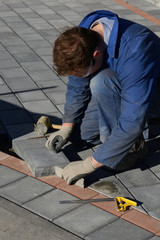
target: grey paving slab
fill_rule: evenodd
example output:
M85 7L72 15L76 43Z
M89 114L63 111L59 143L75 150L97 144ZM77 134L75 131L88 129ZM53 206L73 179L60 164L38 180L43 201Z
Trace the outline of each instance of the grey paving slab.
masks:
M18 109L9 109L2 112L1 113L0 119L3 124L6 125L20 124L24 123L28 123L32 122L32 121L28 113L25 109L21 108L16 108Z
M150 186L154 185L155 184L160 183L160 181L146 166L142 164L133 169L117 174L116 175L127 188L133 187Z
M27 77L27 73L22 69L19 67L20 68L5 69L1 69L0 71L3 77L4 75L4 78L16 78Z
M115 221L119 218L94 206L90 204L86 204L73 210L58 218L53 221L53 222L62 227L76 234L81 237L85 237L85 236L110 223Z
M48 66L42 61L40 61L34 62L36 61L32 62L30 59L30 62L26 62L21 64L25 70L30 72L34 72L38 70L42 71L45 70L49 70Z
M47 80L45 81L50 80L57 79L57 75L52 71L50 70L43 70L45 71L30 72L29 73L29 74L32 78L34 81L44 81L45 78Z
M3 84L1 84L0 88L0 92L1 96L5 96L9 94L12 94L11 90L7 85Z
M29 62L32 61L32 62L35 61L35 62L40 61L40 57L36 54L35 53L30 51L31 52L22 53L14 54L14 56L19 63Z
M16 151L17 155L18 155L22 158L24 158L24 152L23 154L24 149L35 149L33 148L39 149L39 150L45 146L46 139L44 138L45 139L41 138L43 139L35 139L31 140L23 139L14 139L12 142L12 146L15 151ZM38 134L35 135L38 136Z
M13 57L9 54L11 53L9 53L5 50L6 51L1 51L0 58L1 59L8 59L9 57L9 59Z
M34 41L36 40L28 41L27 44L33 49L35 49L43 47L49 47L50 45L51 44L47 42L49 41L47 41L43 39L44 40L38 40Z
M29 77L25 77L27 78L10 78L6 80L6 81L11 89L12 89L13 92L17 94L18 93L28 92L33 91L37 89L38 89L38 87L36 83Z
M56 91L47 93L46 94L51 101L55 104L57 105L64 104L66 102L66 98L65 91Z
M95 232L91 234L87 237L84 239L89 240L97 240L95 239L103 240L107 238L108 239L117 240L121 239L130 240L136 240L134 239L143 240L150 239L153 235L152 233L145 230L122 219L120 219L110 224Z
M47 98L45 94L40 90L38 89L34 89L36 90L29 91L25 91L18 93L16 93L16 95L19 99L20 101L24 103L27 102L27 103L36 101L40 101L40 102L44 100L47 100Z
M51 93L53 94L57 92L62 91L63 91L65 95L66 91L66 85L60 78L58 79L54 79L51 81L38 81L37 84L47 95L47 93Z
M48 99L46 100L32 101L24 102L23 104L24 106L29 112L41 114L40 113L43 115L49 112L55 112L53 111L57 112L57 109L55 105L53 105L53 103Z
M15 124L11 125L7 125L5 126L8 132L9 137L11 140L16 139L26 139L32 137L36 137L37 135L34 131L34 124L30 122L30 123Z
M106 172L106 174L110 174L108 175L110 176L102 178L97 172L97 174L99 177L99 179L96 179L94 183L89 186L89 188L93 189L100 193L104 194L108 196L113 197L121 196L133 198L133 197L128 190L114 175L109 175L111 174L110 172ZM103 172L102 174L104 174Z
M157 217L160 218L159 211L160 213L160 206L159 202L160 196L160 183L158 184L152 184L152 186L146 186L134 188L130 188L131 193L135 196L136 199L142 202L143 206L149 214L153 211L155 216L157 213Z
M21 35L21 37L24 41L28 42L26 41L37 40L43 40L43 38L40 34L36 33L32 33L28 34L25 34Z
M43 139L37 140L34 139L30 140L13 140L13 147L15 151L21 158L25 160L31 171L35 177L46 176L51 175L55 173L55 166L59 165L57 166L64 168L69 162L69 161L62 152L56 153L53 152L48 150L45 146L45 140Z
M0 60L0 69L7 69L19 67L19 65L13 58L11 59L5 59L7 60L4 59Z
M3 110L1 111L6 110L18 108L23 106L21 104L14 94L7 94L5 95L0 96L0 110Z
M50 186L49 185L35 179L36 178L29 177L25 177L1 188L0 189L0 195L16 203L21 205L26 202L37 197L50 191L54 188Z
M56 189L44 195L39 197L32 201L28 202L25 205L24 203L24 207L37 214L51 221L55 219L60 216L63 216L63 214L67 213L76 208L80 206L81 204L78 203L74 204L60 204L59 201L70 200L76 200L77 198L63 191Z
M148 154L144 159L145 164L149 167L152 172L160 179L160 150L158 151L157 151L153 153Z
M0 197L0 239L7 240L16 240L18 239L29 240L33 239L38 240L44 240L44 239L48 240L52 239L57 240L67 240L65 239L74 240L79 240L81 239L50 222L14 204Z
M149 239L150 240L159 240L160 238L159 236L155 236Z
M28 52L32 53L33 52L30 47L26 46L28 45L23 45L21 46L16 46L12 47L12 46L7 47L7 49L10 53L14 55L14 54L23 53L30 53Z
M10 168L6 167L2 165L0 165L0 187L2 187L17 180L21 179L25 177L26 177L26 175L16 171Z

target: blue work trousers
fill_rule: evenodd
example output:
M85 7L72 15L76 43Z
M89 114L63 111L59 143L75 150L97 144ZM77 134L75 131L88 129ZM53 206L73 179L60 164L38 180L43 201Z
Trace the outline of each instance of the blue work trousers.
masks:
M98 144L96 143L104 142L108 137L111 133L112 129L116 126L120 115L121 99L121 92L118 79L118 75L114 71L109 68L100 71L100 72L91 79L90 86L91 91L92 95L91 101L89 102L87 110L85 112L80 128L81 135L81 139L89 143Z

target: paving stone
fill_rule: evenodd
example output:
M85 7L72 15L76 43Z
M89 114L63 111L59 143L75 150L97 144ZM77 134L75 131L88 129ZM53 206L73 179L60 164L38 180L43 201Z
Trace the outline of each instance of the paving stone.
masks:
M6 51L1 51L0 58L1 59L10 59L11 57L11 55Z
M27 77L27 75L25 71L23 69L19 68L13 68L11 69L1 69L1 71L2 75L6 78L14 78Z
M94 181L96 181L90 185L89 184L89 188L90 188L102 194L112 197L123 196L127 198L132 198L133 200L133 196L130 193L127 188L125 188L123 184L117 179L113 176L112 175L110 176L111 173L110 173L106 171L106 176L104 171L103 173L102 171L101 175L97 171L97 174L95 171L95 173L97 176ZM94 175L92 177L94 180ZM106 177L107 174L109 176L107 177ZM98 179L97 179L98 177L100 178ZM99 171L101 170L96 170ZM100 177L98 176L102 176ZM103 177L104 175L104 179Z
M12 46L7 47L7 49L11 54L26 53L30 53L34 52L30 49L32 48L30 48L26 45L21 45L23 46L16 46L12 47Z
M47 95L52 102L53 100L53 103L57 105L58 104L64 104L66 102L66 98L65 91L60 92L62 91L55 91L53 92L47 93Z
M26 102L32 102L31 106L33 103L33 101L40 101L40 102L44 100L47 100L47 98L43 92L41 90L37 89L36 90L30 91L26 91L26 92L24 91L16 94L18 98L19 98L21 102L25 103ZM24 106L26 106L25 104Z
M51 221L56 218L76 208L82 204L76 203L78 204L60 204L59 201L70 200L76 200L77 198L60 190L56 189L32 201L26 203L24 206L31 211Z
M72 232L81 237L85 237L87 235L108 224L117 220L118 218L115 216L89 204L87 204L69 212L62 216L54 220L53 222L62 227Z
M34 124L32 123L23 123L21 124L9 125L5 126L8 132L8 134L11 140L12 139L17 139L15 138L22 139L26 139L32 137L36 137L37 135L34 131L33 133L34 128Z
M47 93L51 93L53 94L58 91L58 92L60 91L64 91L65 93L66 89L66 84L60 79L54 79L51 81L38 81L37 83L43 91L47 94Z
M5 110L14 109L19 107L23 107L22 106L21 104L15 96L11 94L11 96L9 93L8 95L2 96L0 96L0 110L3 110L1 111Z
M37 84L30 78L28 77L24 78L10 78L6 80L9 86L12 90L13 91L15 92L13 93L19 93L26 92L35 91L33 90L38 89L38 88Z
M148 213L153 211L155 212L159 212L160 207L159 203L160 195L160 183L158 184L152 184L152 186L146 186L134 188L130 188L131 193L135 196L135 198L143 203L143 205L147 211Z
M45 147L44 142L44 138L42 142L42 139L37 140L33 139L34 140L13 140L13 147L15 151L21 158L25 160L25 161L29 167L33 175L36 177L46 176L54 174L55 170L55 166L59 165L57 166L64 168L69 162L69 161L62 152L56 153L50 151ZM42 143L38 144L40 142Z
M128 188L133 187L150 186L151 186L157 183L160 183L160 181L145 165L141 164L133 169L117 174L116 175L124 185Z
M159 236L155 236L149 239L150 240L159 240L160 238Z
M50 45L51 44L47 42L49 41L47 41L43 39L44 40L38 40L34 41L36 40L28 41L27 43L31 48L36 49L42 47L49 47Z
M7 85L3 84L1 84L0 87L0 92L1 96L5 96L9 94L12 94L11 90Z
M31 122L31 119L26 110L21 108L16 108L18 109L10 109L3 111L0 117L0 119L5 126L7 125L16 124L27 123Z
M160 151L156 151L156 152L148 154L144 159L145 164L149 167L152 172L160 179Z
M49 70L49 69L43 61L34 62L30 61L30 62L23 63L21 64L24 68L25 69L30 72L33 72L38 70L42 71L45 70Z
M27 42L27 41L36 40L43 40L43 37L39 34L35 33L31 33L29 34L25 34L21 35L22 39Z
M0 195L8 199L21 205L26 202L37 197L50 191L54 188L50 186L49 185L37 180L34 178L28 176L26 177L21 179L8 185L1 188L0 189Z
M52 80L57 79L57 76L53 71L49 70L43 70L45 71L30 72L29 74L32 78L34 81L44 81L45 78L47 82L47 80Z
M2 187L17 180L21 179L25 177L26 177L26 175L11 169L2 165L0 165L0 179L1 179L0 183L0 187Z
M131 210L133 211L128 212L120 217L125 220L142 228L154 234L157 234L159 232L160 228L160 221L156 219L151 217L148 215L136 210Z
M121 239L130 240L136 240L134 239L142 240L151 238L153 235L152 233L140 228L135 225L123 220L124 219L120 219L106 226L85 238L87 240L95 240L97 239L102 240L106 238L106 235L108 239L112 239L117 240Z
M0 69L7 69L19 67L19 64L13 59L3 59L1 60L0 61Z
M30 51L30 52L21 53L17 54L14 54L14 56L17 60L19 63L29 62L32 61L32 62L35 61L35 62L40 61L40 57L36 54L35 53Z
M57 112L57 109L50 100L46 99L48 100L31 101L25 102L23 104L26 109L30 112L38 114L42 114L43 115L50 112Z

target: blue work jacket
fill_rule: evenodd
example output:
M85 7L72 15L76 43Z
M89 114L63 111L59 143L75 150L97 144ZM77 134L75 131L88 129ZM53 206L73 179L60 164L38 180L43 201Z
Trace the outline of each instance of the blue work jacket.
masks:
M136 140L137 137L143 132L145 123L154 100L158 78L160 75L160 39L155 34L145 27L136 23L120 18L115 14L109 11L100 10L89 14L84 18L80 24L80 27L89 28L93 22L100 18L104 17L115 20L110 36L104 62L106 66L110 68L118 74L121 88L121 112L117 126L113 129L109 137L97 150L92 156L99 162L114 169L116 166L127 153ZM90 77L84 78L69 76L69 79L67 87L66 101L63 122L72 123L80 122L90 97L90 90L89 85L90 81Z

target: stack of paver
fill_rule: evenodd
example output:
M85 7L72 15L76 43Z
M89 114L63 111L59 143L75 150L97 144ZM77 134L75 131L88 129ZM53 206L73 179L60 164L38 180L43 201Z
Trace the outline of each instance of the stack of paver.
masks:
M0 171L2 178L0 189L0 195L24 207L57 224L83 238L90 239L97 239L97 235L104 239L105 234L113 239L118 239L119 231L115 231L115 238L112 237L113 229L117 229L124 228L126 232L126 240L128 228L132 232L138 235L132 239L150 239L154 240L159 237L152 238L154 234L160 233L160 228L155 218L154 221L156 227L152 231L138 223L138 227L128 222L134 222L131 213L124 215L117 215L116 211L112 212L108 211L108 204L106 212L103 208L98 208L93 205L88 204L59 206L58 199L76 199L62 190L69 188L62 179L55 177L54 172L57 165L62 168L70 161L82 159L92 154L95 149L90 149L80 150L70 144L59 154L55 154L45 148L45 139L28 140L28 138L39 136L34 130L34 125L41 115L45 115L49 117L52 123L61 124L61 120L65 101L65 95L67 78L60 78L52 69L52 48L54 41L64 26L72 26L78 24L85 15L90 12L97 9L107 9L115 12L121 16L135 21L147 26L160 37L160 32L158 22L160 18L159 9L150 3L141 1L128 1L128 7L132 4L151 15L157 19L157 25L141 16L125 7L121 5L122 0L92 1L88 0L72 1L63 0L59 1L55 0L44 0L40 1L34 0L6 0L0 2L0 113L0 133L1 139L7 135L12 142L12 146L19 157L26 161L21 161L16 158L10 159L8 155L3 155L1 159ZM149 142L149 154L131 170L124 172L115 175L105 169L98 169L96 172L85 179L85 183L88 188L84 189L83 196L73 194L74 196L82 198L92 198L100 194L113 197L120 195L134 199L138 199L141 203L136 209L142 212L138 213L146 217L151 216L160 220L160 207L159 203L160 195L160 143L159 138ZM153 138L160 134L160 128L158 124L152 126L151 133L151 137ZM17 161L23 168L22 174L9 168L11 167L19 171L19 166L15 167ZM59 182L50 185L49 179ZM72 189L78 186L72 186L68 192L72 194ZM40 177L41 182L38 180L32 177ZM153 221L152 217L147 221ZM43 177L46 175L52 175L48 177ZM82 191L79 187L77 191ZM132 209L132 214L136 211ZM43 183L44 179L47 183ZM92 194L90 196L87 191Z

